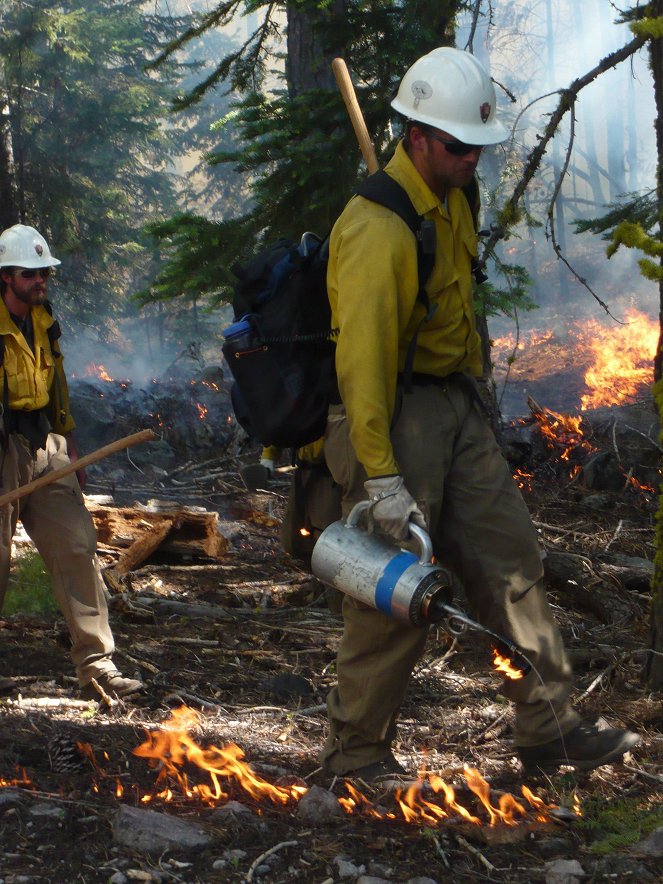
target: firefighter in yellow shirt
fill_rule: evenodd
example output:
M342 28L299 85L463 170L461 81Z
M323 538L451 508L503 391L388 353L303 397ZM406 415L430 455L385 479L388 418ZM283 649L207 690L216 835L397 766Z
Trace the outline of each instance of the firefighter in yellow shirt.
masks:
M392 107L405 118L405 133L385 171L406 190L418 214L434 223L436 238L435 266L425 286L432 309L423 323L425 309L418 299L417 247L411 230L397 214L358 195L350 201L332 230L327 282L334 328L339 328L336 357L340 402L330 407L323 454L333 477L342 486L344 517L357 502L369 498L372 524L399 544L407 540L410 520L427 529L437 558L460 578L476 618L489 628L514 640L537 668L519 681L505 681L503 692L515 703L515 746L523 766L551 768L567 762L586 769L617 759L640 739L637 734L617 728L600 729L582 720L570 704L571 668L545 596L541 553L530 516L478 403L475 378L482 374L480 339L476 329L472 293L471 264L478 251L471 210L461 190L472 181L483 146L504 141L508 132L495 116L496 93L487 72L470 53L444 47L421 58L405 73ZM330 732L321 756L325 768L333 774L358 776L366 781L406 773L392 752L398 712L412 671L424 648L427 629L406 626L346 595L343 602L344 630L337 657L338 683L328 697ZM409 390L403 382L407 351L418 327Z
M66 379L58 341L59 327L51 314L47 299L48 275L60 261L52 256L46 240L35 228L17 223L0 234L0 344L3 354L0 363L1 438L0 475L4 494L77 459ZM144 689L140 680L123 677L112 661L114 646L101 575L96 557L96 530L85 505L79 482L85 482L82 471L60 479L0 508L0 611L9 579L12 540L19 519L42 557L52 579L53 590L71 636L71 653L83 698L100 699L92 679L110 696L126 697Z

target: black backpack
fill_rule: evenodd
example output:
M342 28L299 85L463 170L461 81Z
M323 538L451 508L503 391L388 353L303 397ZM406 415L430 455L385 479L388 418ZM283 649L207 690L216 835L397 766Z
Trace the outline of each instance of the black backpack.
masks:
M231 268L238 278L233 303L235 321L224 332L222 350L234 379L231 394L236 418L249 435L263 444L296 449L324 435L329 400L335 383L333 336L339 331L331 328L331 316L326 287L329 241L307 231L298 242L282 238L257 254L248 264ZM430 317L428 297L424 287L433 268L435 257L435 225L418 214L405 190L382 170L366 178L356 193L394 211L407 223L417 239L419 287L418 299L425 307L424 321ZM408 349L405 370L406 381L411 370L416 341L416 333ZM478 201L478 189L474 181L471 194L465 192L471 207Z

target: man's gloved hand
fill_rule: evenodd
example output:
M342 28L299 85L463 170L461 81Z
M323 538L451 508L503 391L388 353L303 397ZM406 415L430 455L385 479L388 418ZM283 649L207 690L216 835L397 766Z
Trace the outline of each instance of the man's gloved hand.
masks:
M408 523L411 521L425 529L426 525L424 515L418 507L416 502L405 487L403 478L399 475L394 475L368 479L364 483L371 505L369 512L369 520L384 533L399 541L405 540L409 533Z

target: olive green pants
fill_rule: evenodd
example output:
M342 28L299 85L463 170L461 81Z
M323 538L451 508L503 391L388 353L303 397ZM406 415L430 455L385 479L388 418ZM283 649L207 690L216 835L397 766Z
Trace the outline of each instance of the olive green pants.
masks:
M572 729L580 719L569 703L571 671L558 630L545 597L541 552L530 516L491 431L466 382L452 378L443 386L415 386L410 394L399 393L399 412L392 433L392 445L407 487L426 516L434 551L440 563L453 569L462 582L474 618L492 630L515 641L537 669L520 680L504 680L503 693L515 702L515 743L521 746L542 744ZM346 596L343 604L344 628L337 659L338 682L328 696L330 732L321 757L326 767L339 775L387 757L395 735L397 715L412 671L425 646L427 629L406 626ZM346 517L355 502L367 498L363 485L365 475L353 452L342 405L330 408L325 439L325 457L335 480L344 488L343 513Z
M9 576L12 541L19 518L38 550L51 576L55 598L64 616L71 638L71 655L80 684L85 685L93 678L116 669L111 660L114 648L103 584L96 556L96 533L93 521L86 507L75 474L71 474L0 508L0 611L5 597ZM48 436L45 448L34 453L28 440L20 434L10 434L5 451L0 451L2 486L2 494L18 488L47 473L70 464L64 437L54 434Z

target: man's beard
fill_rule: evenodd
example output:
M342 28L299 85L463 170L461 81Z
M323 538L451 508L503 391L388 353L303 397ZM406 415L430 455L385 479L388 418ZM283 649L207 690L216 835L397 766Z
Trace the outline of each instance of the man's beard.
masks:
M46 289L37 290L33 289L28 292L22 292L20 293L14 292L16 298L28 306L35 306L42 305L45 301L47 297Z

